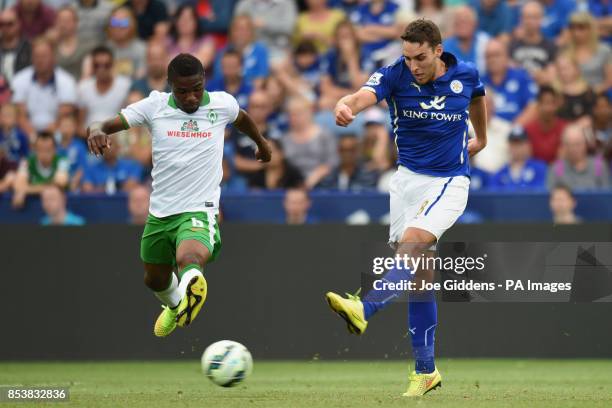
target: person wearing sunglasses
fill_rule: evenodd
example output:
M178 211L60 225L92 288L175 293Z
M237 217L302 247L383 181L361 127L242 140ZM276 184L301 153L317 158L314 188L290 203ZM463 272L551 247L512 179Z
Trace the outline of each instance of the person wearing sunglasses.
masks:
M605 92L612 87L612 50L605 44L600 41L595 19L587 12L577 12L570 17L568 51L570 56L580 67L582 75L589 84L597 92Z
M110 17L107 31L108 35L108 40L106 44L113 52L115 59L115 73L125 75L136 79L144 77L146 64L146 46L144 42L138 38L136 20L133 11L126 7L121 7L114 10Z

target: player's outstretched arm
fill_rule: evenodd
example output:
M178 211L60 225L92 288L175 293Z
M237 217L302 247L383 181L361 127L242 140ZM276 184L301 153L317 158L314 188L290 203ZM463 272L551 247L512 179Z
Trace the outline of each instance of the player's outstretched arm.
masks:
M261 162L269 162L271 158L271 150L265 138L261 134L254 122L247 112L241 109L236 120L235 119L234 125L238 130L244 133L252 139L257 144L256 159Z
M98 155L102 155L105 149L110 147L111 141L110 135L117 132L128 129L128 127L119 114L116 117L102 122L93 122L87 129L87 142L89 151L93 154Z
M352 122L357 114L367 108L376 104L377 100L376 95L371 91L364 89L360 89L360 90L352 94L342 97L337 103L334 111L335 115L336 123L339 126L346 127Z
M486 124L487 124L485 99L484 96L473 97L469 106L469 114L475 133L475 138L468 140L468 153L470 157L476 154L483 149L484 149L487 143Z

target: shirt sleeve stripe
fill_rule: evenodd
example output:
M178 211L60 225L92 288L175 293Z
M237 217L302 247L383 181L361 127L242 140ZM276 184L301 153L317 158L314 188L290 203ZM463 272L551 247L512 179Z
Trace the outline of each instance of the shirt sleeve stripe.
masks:
M369 91L375 94L376 96L376 90L374 88L367 86L363 86L361 89Z
M128 122L125 117L122 113L118 113L118 115L120 119L124 126L125 130L129 129L130 127Z

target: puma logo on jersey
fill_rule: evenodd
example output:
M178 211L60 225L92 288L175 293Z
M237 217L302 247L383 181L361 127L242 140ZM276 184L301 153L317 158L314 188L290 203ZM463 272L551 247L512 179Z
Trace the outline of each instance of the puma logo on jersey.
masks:
M413 82L412 81L410 85L418 89L419 93L421 92L421 88L420 85L416 84L418 83Z
M420 106L421 108L426 110L431 109L433 108L437 110L441 110L444 109L446 96L435 96L430 102L429 104L428 104L424 102L420 102Z

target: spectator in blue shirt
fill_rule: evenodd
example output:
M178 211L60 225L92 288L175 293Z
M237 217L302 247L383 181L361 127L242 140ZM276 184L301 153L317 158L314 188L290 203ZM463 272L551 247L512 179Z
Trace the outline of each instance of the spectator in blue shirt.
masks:
M588 0L588 10L591 15L597 19L600 30L601 40L603 41L612 47L612 1L592 0Z
M482 82L487 86L491 87L495 92L495 109L498 116L509 121L523 125L535 116L535 105L533 102L537 93L537 86L531 78L526 70L522 68L511 67L509 63L509 55L507 47L503 42L496 40L492 40L487 44L486 51L486 73L482 78Z
M287 189L284 199L283 204L285 211L286 218L285 219L286 224L291 225L300 225L317 223L317 219L308 213L312 204L306 189L300 188Z
M41 224L45 226L55 225L72 226L80 226L85 224L85 219L67 210L66 205L66 198L64 193L57 185L49 184L41 191L41 201L42 207L46 215L41 220Z
M85 170L83 181L83 192L104 192L110 195L115 194L118 190L129 191L140 183L142 179L143 168L138 162L128 159L119 157L120 144L114 141L109 149L106 150L102 161L92 166L88 166Z
M492 179L491 187L495 189L502 190L539 189L546 189L547 165L542 161L531 158L531 147L528 136L522 127L516 126L512 131L508 137L510 162L494 175Z
M582 222L582 219L575 214L575 210L577 203L576 199L571 189L567 185L561 184L557 184L551 191L549 199L549 204L554 224L558 225L563 224L577 224Z
M249 97L253 90L250 84L249 85L243 76L242 56L238 52L230 48L225 50L221 59L221 77L217 76L206 84L207 91L224 91L234 96L238 102L239 106L243 109L247 109Z
M540 0L544 8L544 16L542 32L545 37L555 41L568 26L570 16L576 8L576 4L575 0Z
M480 72L484 72L485 68L484 54L486 45L490 38L485 32L477 30L478 22L476 14L474 10L467 6L459 6L454 10L453 19L453 35L442 42L444 50L455 55L458 59L474 63Z
M214 72L215 78L219 78L222 72L221 61L221 57L230 47L242 55L243 77L246 83L256 88L260 88L264 80L269 74L269 60L268 51L265 45L261 42L255 40L255 30L251 17L245 15L241 15L234 18L230 27L229 40L227 46L221 51L220 56L215 60Z
M482 190L486 190L490 188L491 175L490 173L474 165L472 160L470 163L470 182L469 189L472 191Z
M375 68L371 62L363 55L361 45L354 26L350 21L343 21L337 25L334 34L333 45L327 53L323 56L321 66L321 96L319 103L320 109L332 110L339 98L360 88L366 80L368 76Z
M478 15L479 29L494 37L506 37L510 34L512 21L511 20L512 16L511 11L505 0L471 0L472 5Z
M69 164L69 177L70 175L69 188L72 191L77 190L80 186L84 170L87 165L88 159L88 155L87 148L84 141L76 137L77 125L76 121L73 116L65 116L59 119L58 129L59 137L55 136L58 140L57 152L68 160Z
M13 104L7 103L0 106L0 143L4 143L7 148L7 159L17 163L29 156L29 144L27 135L17 124L17 113L16 108Z
M329 7L339 9L343 11L346 15L350 15L350 13L356 10L360 5L360 0L328 0Z
M396 15L400 6L390 0L372 0L361 5L349 15L351 21L356 27L358 36L362 44L362 51L366 58L376 61L381 61L387 58L384 49L395 40L401 33L396 21ZM376 55L382 52L383 55Z
M313 91L318 94L321 80L321 67L322 63L319 57L315 43L310 40L302 40L296 47L294 53L294 66L299 74L308 84Z

